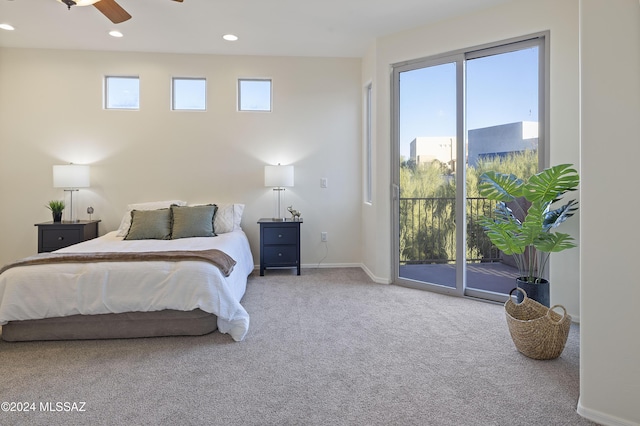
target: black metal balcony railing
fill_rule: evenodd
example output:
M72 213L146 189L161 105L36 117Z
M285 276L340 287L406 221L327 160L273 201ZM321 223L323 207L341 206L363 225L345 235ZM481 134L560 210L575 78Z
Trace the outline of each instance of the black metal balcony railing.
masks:
M456 224L455 217L455 198L400 198L399 210L400 224L400 265L439 263L454 263L456 258L455 241ZM491 216L495 208L495 202L484 198L473 197L467 198L466 205L467 222L466 229L466 253L467 261L474 262L482 262L497 261L501 259L500 252L490 241L477 221L478 216Z

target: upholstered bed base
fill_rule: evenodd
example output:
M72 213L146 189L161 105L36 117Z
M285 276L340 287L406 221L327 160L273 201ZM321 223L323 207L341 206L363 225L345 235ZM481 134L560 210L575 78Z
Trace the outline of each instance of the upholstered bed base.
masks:
M151 312L136 312L113 314L87 315L77 315L36 320L12 321L2 326L2 339L6 341L65 340L104 339L170 336L193 336L207 334L217 330L217 316L198 309L191 311L166 310Z

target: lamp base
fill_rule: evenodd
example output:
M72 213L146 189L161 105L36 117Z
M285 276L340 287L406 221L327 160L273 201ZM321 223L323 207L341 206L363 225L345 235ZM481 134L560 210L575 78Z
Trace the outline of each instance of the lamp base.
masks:
M285 221L285 218L282 216L283 214L281 207L282 205L282 198L284 198L285 190L285 188L278 187L273 189L274 192L277 196L277 200L276 209L275 213L280 217L273 217L272 220L275 221L281 221L279 222Z

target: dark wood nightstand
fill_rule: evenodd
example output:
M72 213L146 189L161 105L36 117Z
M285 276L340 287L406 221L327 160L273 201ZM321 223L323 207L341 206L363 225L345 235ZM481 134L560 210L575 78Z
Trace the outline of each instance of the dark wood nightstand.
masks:
M35 224L38 228L38 253L49 252L72 245L77 243L98 237L98 224L101 220L92 220L88 221L84 220L76 222L48 222Z
M276 268L293 267L297 268L297 275L300 275L300 224L303 223L303 219L295 220L288 219L281 221L276 221L272 219L262 218L257 222L260 226L260 276L264 276L264 272L266 268Z

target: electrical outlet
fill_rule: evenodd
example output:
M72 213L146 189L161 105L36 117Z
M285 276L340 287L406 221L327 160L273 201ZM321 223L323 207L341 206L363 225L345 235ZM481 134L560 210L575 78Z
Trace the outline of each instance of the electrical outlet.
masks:
M321 232L321 241L323 242L327 242L328 240L327 232L326 231L322 231L324 232Z

